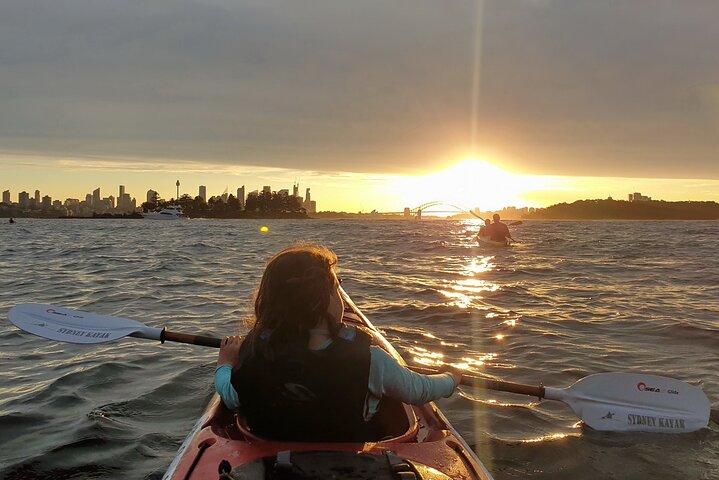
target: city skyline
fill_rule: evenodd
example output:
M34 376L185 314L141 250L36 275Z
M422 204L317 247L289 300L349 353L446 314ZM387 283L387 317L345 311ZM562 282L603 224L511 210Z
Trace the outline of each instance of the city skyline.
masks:
M164 198L155 189L148 189L144 197L134 197L126 191L126 186L121 184L117 186L118 195L102 196L102 189L98 187L83 195L65 197L65 199L55 198L47 194L43 195L40 189L35 189L33 194L25 190L16 193L17 202L12 200L13 192L0 186L2 193L1 202L10 205L15 205L21 208L64 208L76 214L103 213L129 213L141 211L144 203L155 204L166 202L174 203L186 196L194 199L199 197L205 202L215 197L227 202L230 197L238 198L240 207L244 209L245 201L250 197L260 193L285 195L290 196L290 189L281 189L273 190L271 185L264 185L260 188L248 191L244 185L236 188L234 192L229 192L229 187L225 187L223 193L216 195L207 195L207 187L203 185L197 185L197 195L180 191L181 182L176 180L176 197ZM294 182L291 196L300 198L302 204L309 213L315 213L317 201L311 199L311 187L305 187L304 198L301 194L299 182Z
M312 184L313 195L322 199L321 210L354 212L375 210L397 212L406 207L412 208L430 201L443 201L461 206L466 209L497 210L508 206L542 208L553 204L584 199L625 198L629 192L648 192L654 198L670 201L694 200L699 201L719 201L719 181L708 179L615 178L519 175L508 172L482 160L472 159L457 164L443 171L421 176L382 176L338 174L324 175L317 172L304 172L292 171L284 175L282 171L271 169L244 169L241 176L236 173L219 172L211 174L199 174L201 182L194 181L196 173L160 172L156 174L113 172L79 180L73 171L63 173L53 172L45 177L40 176L36 184L26 185L31 181L19 182L5 175L0 181L0 191L11 190L15 200L22 189L31 193L36 189L52 193L51 198L74 198L82 191L91 191L99 187L104 192L117 190L117 177L128 178L124 183L128 191L143 192L155 189L162 198L175 198L177 179L181 184L180 191L197 197L199 185L205 185L211 196L228 188L233 191L232 185L275 185ZM138 193L135 197L143 198L145 193ZM63 175L67 175L69 181L62 181Z
M113 201L112 209L116 211L124 211L129 212L137 210L144 201L151 202L151 197L165 201L176 200L175 196L164 196L152 187L143 194L132 196L126 186L121 184L115 186L119 196L109 195L103 198L101 192L106 190L100 187L93 188L90 193L86 193L84 200L95 199L89 203L99 205L101 200L106 205ZM222 198L227 202L227 197L231 195L241 200L242 207L248 195L262 191L277 192L284 192L289 195L289 188L281 188L273 191L271 185L264 185L251 191L244 185L236 188L226 185L221 193L213 193L207 194L207 185L192 185L197 190L196 194L180 189L186 185L176 179L172 184L180 192L180 197L188 195L192 198L201 197L205 202L212 197ZM62 196L56 197L38 189L33 189L14 192L0 185L2 193L2 202L13 204L22 204L22 197L24 193L27 201L34 201L33 205L48 204L59 206L58 201L65 205L68 201L75 202L83 202L83 196L71 195L62 200ZM430 201L437 201L452 205L456 204L467 211L497 211L503 209L530 209L546 207L550 205L535 206L510 203L482 208L478 205L469 205L450 199L442 199L438 197L427 197L423 200L407 203L400 207L381 210L375 208L358 211L368 212L373 210L398 213L407 208L414 208ZM660 194L652 196L643 195L634 188L628 188L616 195L611 195L584 198L578 197L567 199L568 202L593 198L598 199L613 198L619 200L639 201L646 200L684 201L689 200L703 200L695 198L668 198ZM293 181L292 194L303 199L303 203L309 199L310 193L310 188L306 189L304 199L301 194L299 182ZM337 209L326 208L319 211L353 211ZM312 207L308 211L316 211L316 200L312 200ZM494 174L506 175L505 171L490 172ZM451 171L448 175L450 182L455 176ZM633 185L636 179L629 179ZM18 201L13 200L13 194ZM124 198L121 204L120 198ZM426 191L431 192L431 188Z

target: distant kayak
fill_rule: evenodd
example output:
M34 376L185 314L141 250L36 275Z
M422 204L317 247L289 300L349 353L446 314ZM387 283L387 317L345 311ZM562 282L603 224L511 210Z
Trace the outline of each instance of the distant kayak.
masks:
M497 247L505 247L510 246L510 242L505 240L504 242L491 240L491 238L487 236L488 237L478 237L478 241L479 245L483 245Z

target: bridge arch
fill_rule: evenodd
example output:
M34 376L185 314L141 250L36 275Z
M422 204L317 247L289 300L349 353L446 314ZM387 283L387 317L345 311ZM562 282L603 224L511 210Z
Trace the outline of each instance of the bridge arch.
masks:
M405 212L409 211L410 215L421 218L422 211L426 209L438 206L442 206L449 207L457 211L457 213L468 213L476 217L481 219L481 217L474 212L470 210L456 205L441 201L430 201L413 208L405 209Z

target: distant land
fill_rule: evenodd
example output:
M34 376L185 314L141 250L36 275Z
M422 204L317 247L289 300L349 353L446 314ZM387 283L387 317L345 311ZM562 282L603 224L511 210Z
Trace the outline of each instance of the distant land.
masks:
M521 208L510 207L494 212L478 212L482 218L490 218L493 213L499 213L504 221L521 219L528 220L719 220L719 203L712 201L685 201L673 202L649 200L645 201L603 200L579 200L572 203L562 203L543 208ZM205 209L201 211L194 211L189 204L185 210L190 218L254 219L351 219L374 220L407 220L403 214L385 214L374 211L365 213L323 211L309 214L303 209L292 211L252 211L227 208ZM54 210L19 210L0 203L0 217L69 218L93 218L97 219L120 218L142 218L140 213L122 214L97 213L90 217L67 217L60 215ZM476 219L477 215L467 212L446 217L433 215L431 211L423 212L422 220L451 220Z
M672 202L651 200L647 201L629 201L606 199L604 200L579 200L569 204L562 203L543 208L538 208L531 212L526 213L521 217L525 219L588 220L719 220L719 203L711 201L686 201Z
M310 218L319 219L357 219L380 220L403 220L406 218L401 214L386 214L375 212L369 212L365 213L361 212L356 213L340 211L341 212L331 211L322 211L310 214Z

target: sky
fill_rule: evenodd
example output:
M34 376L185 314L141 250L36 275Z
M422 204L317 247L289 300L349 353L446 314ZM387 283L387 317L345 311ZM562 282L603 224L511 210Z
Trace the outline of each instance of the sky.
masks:
M310 187L319 210L394 211L439 199L468 207L539 206L585 198L623 198L635 191L666 200L719 200L719 2L712 0L597 1L593 0L201 0L122 2L111 0L4 0L0 12L0 190L40 192L57 198L80 197L100 186L104 195L116 195L120 184L141 201L150 187L166 198L175 196L175 180L181 180L181 192L196 195L200 184L212 195L244 185L246 189Z

